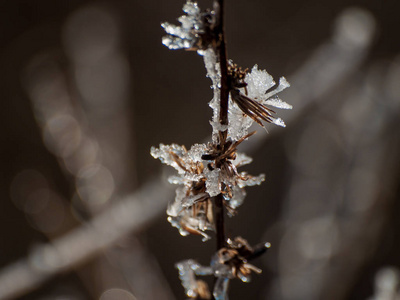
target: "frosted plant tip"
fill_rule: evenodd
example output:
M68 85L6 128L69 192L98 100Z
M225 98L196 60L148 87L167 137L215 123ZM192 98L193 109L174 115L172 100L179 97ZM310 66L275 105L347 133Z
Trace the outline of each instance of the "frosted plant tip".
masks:
M291 105L281 100L277 94L290 86L285 77L281 77L277 86L272 77L264 70L259 70L256 64L249 73L247 69L244 70L232 62L229 62L228 71L230 86L230 98L232 101L233 107L230 108L230 124L229 131L230 135L237 138L246 134L247 130L251 125L253 121L265 128L263 122L271 123L282 127L286 126L283 120L274 116L275 112L271 107L282 109L292 109ZM239 114L244 114L244 117Z
M205 50L211 45L216 43L217 37L214 31L215 27L216 19L215 15L213 11L201 11L196 2L187 1L182 8L185 14L177 19L182 24L179 26L165 22L161 24L167 34L167 36L162 37L162 43L170 49L173 50L179 49L196 50Z

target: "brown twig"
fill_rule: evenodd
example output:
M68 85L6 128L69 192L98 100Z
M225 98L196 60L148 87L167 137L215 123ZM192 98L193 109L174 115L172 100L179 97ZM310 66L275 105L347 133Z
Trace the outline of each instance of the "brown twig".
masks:
M214 4L217 8L217 18L218 22L216 30L219 38L217 50L217 54L219 59L221 73L220 104L220 113L219 120L221 125L228 125L228 110L229 88L228 79L227 56L225 43L224 26L224 0L219 0ZM225 246L225 239L224 218L223 195L221 194L215 197L216 225L217 251ZM220 139L219 141L221 148L223 148L227 137L227 130L219 132Z

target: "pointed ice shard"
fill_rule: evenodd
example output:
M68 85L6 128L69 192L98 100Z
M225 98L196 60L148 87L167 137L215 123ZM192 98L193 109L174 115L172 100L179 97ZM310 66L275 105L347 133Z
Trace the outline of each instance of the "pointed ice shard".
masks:
M229 300L228 295L228 293L229 279L224 277L218 277L214 288L213 295L215 300Z
M289 87L290 87L290 85L288 81L287 81L285 77L281 77L279 81L279 85L275 89L268 93L263 96L263 99L268 99L280 92Z
M282 119L280 118L276 118L276 119L274 118L272 122L272 123L282 127L286 127L286 125Z
M293 107L293 106L283 101L278 97L276 96L277 97L270 98L266 100L262 101L262 104L276 107L276 108L285 109L292 109Z

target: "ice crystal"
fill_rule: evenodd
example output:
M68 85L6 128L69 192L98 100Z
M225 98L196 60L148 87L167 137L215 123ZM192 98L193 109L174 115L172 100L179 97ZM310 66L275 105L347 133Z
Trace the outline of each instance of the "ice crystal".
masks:
M186 236L190 234L201 235L203 241L209 240L210 236L204 231L212 230L214 229L212 213L212 207L209 202L210 202L209 195L204 192L194 195L190 185L185 185L176 189L176 194L175 201L169 205L167 210L168 220L172 226L177 228L179 232L182 236Z
M152 147L150 152L153 157L160 159L162 163L169 165L176 169L178 172L180 174L187 177L192 175L196 175L200 174L203 166L201 162L202 161L201 156L204 152L206 148L205 144L194 144L188 152L185 147L175 144L168 145L160 144L159 148ZM177 180L176 178L173 180Z
M236 237L234 240L228 239L227 242L227 246L221 249L213 255L209 266L203 266L194 260L190 259L177 263L176 266L179 271L179 275L183 287L184 287L186 295L192 298L198 297L203 286L199 284L200 280L197 280L196 276L205 276L212 275L217 278L213 292L214 299L227 300L228 298L227 293L230 279L237 278L244 282L249 282L250 278L251 272L261 273L261 270L253 265L248 263L246 259L255 257L259 254L250 246L246 240L240 237ZM262 248L264 252L270 246L267 242Z
M236 157L233 161L234 165L237 167L238 167L249 164L254 160L252 158L243 153L238 153L237 152Z
M280 118L275 118L277 119L273 119L272 122L272 123L282 127L286 127L286 125L282 119Z
M228 300L228 295L227 297L229 282L229 278L223 277L218 277L214 288L213 295L215 300Z
M234 210L238 208L243 202L246 196L246 192L244 188L240 188L239 186L235 186L233 189L233 193L232 198L230 198L226 199L230 208L234 209ZM232 217L232 212L231 214L228 210L228 212Z
M202 24L200 16L200 10L195 2L188 1L184 6L183 11L187 14L182 16L178 20L181 24L181 26L177 26L173 24L166 22L162 23L161 25L164 29L168 35L163 37L162 42L164 45L173 50L178 49L185 49L193 47L197 39L195 29L197 28L201 28Z
M261 183L264 179L264 175L252 176L244 172L238 173L237 168L251 162L251 158L241 153L236 153L236 148L247 136L234 143L228 143L224 152L220 152L219 148L212 143L206 144L195 144L188 150L183 146L175 144L168 145L160 144L159 148L151 147L151 155L155 158L160 159L163 163L173 167L177 170L178 174L168 177L169 183L181 185L176 190L176 196L174 202L170 204L167 210L168 220L172 226L177 228L182 236L186 236L190 234L201 235L206 242L211 237L204 231L214 230L213 213L211 198L224 193L225 205L228 210L228 214L231 216L235 214L237 209L242 203L246 194L243 188L246 186L252 186Z
M179 49L206 49L213 40L212 31L215 21L215 17L212 11L201 12L201 11L197 3L189 0L183 7L185 14L177 19L181 23L181 27L167 22L161 24L167 34L167 35L162 38L162 43L170 49L174 50Z
M221 193L220 184L220 169L215 169L211 171L207 169L205 169L206 183L206 187L207 191L210 195L212 197L216 196Z
M182 202L182 207L186 208L191 207L197 202L204 200L210 197L210 195L209 194L204 192L205 193L201 193L194 195L189 196L185 198L184 199Z
M258 176L249 176L247 173L243 172L239 175L241 175L241 177L245 178L245 180L239 179L237 183L237 185L241 188L245 187L246 186L251 186L260 185L264 180L265 182L265 174L261 174Z
M190 234L200 235L203 237L201 241L208 241L211 237L204 231L209 230L213 230L212 224L208 222L204 214L199 216L194 217L191 213L189 209L183 209L181 203L176 201L168 207L167 214L169 215L168 220L172 226L177 228L179 232L182 236L186 236Z
M186 172L185 171L178 163L174 158L174 154L179 157L180 157L184 156L182 155L187 152L184 146L180 146L176 144L166 145L162 144L161 143L159 148L153 147L151 147L151 151L150 152L153 157L157 159L157 158L161 160L162 163L169 165L176 169L180 174L184 174Z
M214 287L213 294L215 299L223 300L227 300L227 293L229 281L233 276L229 266L216 262L215 256L210 266L203 266L194 260L190 259L177 263L176 266L179 272L179 277L183 286L185 290L186 295L191 298L195 298L199 296L200 288L199 284L199 280L197 280L196 276L202 276L213 275L217 277L216 283Z
M255 120L259 123L264 120L279 126L285 127L285 122L280 118L273 117L273 111L265 106L270 106L282 109L291 109L292 106L281 100L276 94L291 86L284 77L281 77L277 86L271 75L264 70L259 70L256 64L252 69L250 73L246 74L242 84L246 87L235 88L231 91L229 105L230 105L229 116L229 122L228 133L233 140L237 140L246 135L249 128ZM275 85L275 89L271 90Z
M220 67L217 61L217 57L213 49L209 49L207 50L198 52L203 56L204 63L207 71L207 76L211 79L212 83L213 97L209 104L213 111L212 119L210 123L213 129L212 136L213 142L217 143L218 131L224 131L228 129L228 125L221 125L219 121L220 107L220 84L221 76Z
M250 73L247 74L245 78L247 85L248 96L255 99L262 99L268 90L274 86L275 84L273 77L264 70L259 70L258 65L254 65Z
M213 271L211 267L207 266L203 266L191 259L179 262L175 265L179 272L179 277L183 286L185 290L186 295L191 298L195 298L199 297L202 299L207 299L211 298L209 293L207 284L205 282L196 279L196 275L204 276L207 275L212 275Z
M177 188L175 200L167 209L168 219L172 226L177 228L182 236L186 236L190 233L203 236L203 241L209 240L210 236L203 231L214 229L211 204L210 206L210 196L206 190L204 167L201 157L206 149L206 144L195 144L188 152L184 146L180 146L176 144L168 145L160 144L159 148L151 147L151 153L154 158L159 158L162 162L175 168L178 172L178 176L172 176L168 179L170 183L184 185Z
M273 91L266 92L275 86L276 84L271 75L265 70L259 70L258 65L254 65L250 73L246 74L245 81L247 84L247 88L248 96L253 99L260 101L265 101L269 99L290 86L285 77L281 77L278 85ZM276 106L279 108L283 108L290 109L293 107L290 105L285 103L286 106L282 107ZM280 102L284 103L284 102L277 98ZM269 105L274 105L270 101Z
M181 176L172 176L168 177L168 182L171 184L184 184L185 182L185 178Z
M176 264L176 268L178 269L179 273L179 277L184 288L187 296L192 298L193 297L197 297L197 287L195 275L192 268L198 265L195 261L191 260L187 260L187 261L180 262Z
M273 106L277 108L284 109L292 109L292 106L289 104L283 101L277 97L275 98L271 98L267 100L263 101L263 104Z

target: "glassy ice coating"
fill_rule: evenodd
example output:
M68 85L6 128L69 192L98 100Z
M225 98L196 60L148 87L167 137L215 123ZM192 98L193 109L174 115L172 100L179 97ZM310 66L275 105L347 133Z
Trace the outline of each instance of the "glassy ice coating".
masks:
M227 243L227 247L221 248L218 252L213 255L210 266L203 266L194 260L190 259L175 264L179 271L179 276L186 293L188 297L195 298L198 296L199 288L199 282L196 278L196 276L203 276L212 275L217 278L216 282L214 286L213 295L215 299L225 300L229 299L227 294L230 279L237 278L244 282L249 282L250 278L251 272L261 273L261 270L253 265L248 263L246 258L251 256L254 252L246 240L240 237L236 237L234 240L228 239Z
M213 294L215 300L227 300L229 299L228 296L229 278L223 277L218 277L216 281L214 289Z
M182 236L186 236L190 234L190 233L200 235L203 237L202 241L207 241L211 237L203 231L209 230L213 230L212 218L211 220L207 220L207 212L199 210L198 214L193 213L193 205L184 207L183 203L185 198L187 194L187 186L183 186L176 189L176 198L174 202L169 205L167 210L168 220L172 226L177 228Z
M209 267L204 267L199 264L195 261L191 259L188 260L182 261L177 263L176 266L179 272L179 277L183 286L185 290L186 295L191 298L195 298L199 295L201 287L199 285L199 281L197 280L195 275L211 275L213 270Z
M226 125L221 125L219 121L220 109L220 83L221 77L220 66L217 62L217 57L213 49L210 48L204 51L198 51L199 54L203 56L204 63L207 71L207 76L211 79L212 83L211 88L213 91L213 97L209 104L213 111L212 119L210 123L213 129L212 135L212 139L214 143L218 143L218 131L224 131L229 127Z
M221 265L218 266L219 269L217 270L212 266L202 266L194 260L190 259L188 260L182 261L176 264L176 268L178 269L179 273L179 277L183 286L185 290L186 295L191 298L195 298L198 297L198 291L199 289L198 280L196 280L196 275L203 276L211 275L215 275L217 278L213 293L215 299L222 300L227 300L227 292L229 283L229 279L233 278L232 273L230 273L228 266L221 266L225 268L224 275L223 277L220 271Z

